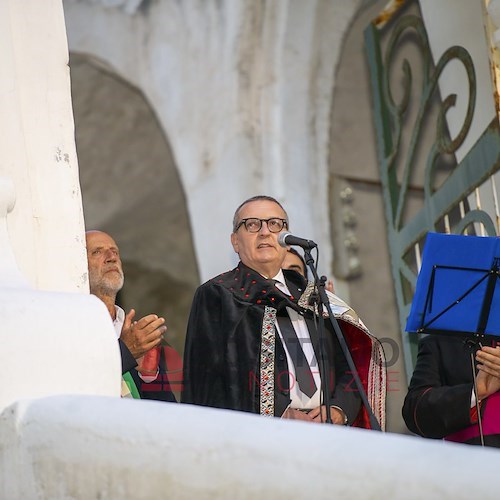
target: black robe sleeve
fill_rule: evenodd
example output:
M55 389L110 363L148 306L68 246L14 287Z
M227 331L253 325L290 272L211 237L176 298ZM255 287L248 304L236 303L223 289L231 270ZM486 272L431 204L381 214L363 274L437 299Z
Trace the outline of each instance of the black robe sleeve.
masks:
M120 350L122 366L122 375L136 367L137 363L135 359L125 344L125 343L118 339Z
M263 313L263 307L239 299L231 290L212 282L207 282L196 290L188 322L184 354L184 385L180 402L213 407L258 413L259 389L260 344Z
M215 287L205 285L197 289L194 297L188 322L183 362L184 378L181 402L207 406L220 407L225 407L224 394L223 347L221 338L217 338L217 332L222 333L221 316L222 310L220 298Z
M435 335L430 335L420 341L416 365L404 403L402 412L404 420L409 430L424 437L435 438L441 438L465 428L471 424L470 415L470 406L472 390L472 370L468 354L461 340L452 338L439 338Z

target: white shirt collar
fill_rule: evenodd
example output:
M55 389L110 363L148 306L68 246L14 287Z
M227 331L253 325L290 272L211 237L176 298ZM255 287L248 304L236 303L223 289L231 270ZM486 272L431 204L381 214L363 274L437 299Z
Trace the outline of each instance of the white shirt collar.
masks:
M113 323L117 337L118 338L120 337L122 328L125 320L125 311L119 306L115 305L116 315L116 317Z
M291 294L286 284L283 271L281 268L279 271L273 279L277 282L276 287L281 291L288 295L292 295Z
M278 273L272 279L284 285L286 284L284 276L283 271L281 268Z

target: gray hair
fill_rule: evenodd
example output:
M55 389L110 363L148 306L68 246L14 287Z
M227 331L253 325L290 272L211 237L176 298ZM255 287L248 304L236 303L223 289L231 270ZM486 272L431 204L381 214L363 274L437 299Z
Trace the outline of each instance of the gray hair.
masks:
M285 217L287 221L287 227L288 225L288 216L286 211L282 205L274 198L270 196L264 195L256 195L244 201L239 205L234 214L233 221L233 233L236 232L239 222L239 213L242 207L247 204L256 201L269 201L274 203L278 205L282 209L285 214Z

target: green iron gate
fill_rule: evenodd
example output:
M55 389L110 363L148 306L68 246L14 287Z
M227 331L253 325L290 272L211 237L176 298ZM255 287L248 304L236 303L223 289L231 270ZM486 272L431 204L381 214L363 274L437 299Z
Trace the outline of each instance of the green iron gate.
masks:
M365 29L365 41L371 78L378 157L387 223L387 233L401 329L404 332L420 264L420 253L428 231L467 234L498 235L499 214L495 178L500 166L500 140L498 116L494 118L471 149L458 162L456 153L468 135L476 108L476 76L474 62L468 52L461 46L451 46L434 65L425 27L417 1L395 2ZM467 76L469 87L468 96L460 96L467 101L465 116L459 133L451 137L446 123L446 114L456 103L457 95L440 96L438 81L446 67L452 62L461 65ZM403 333L403 346L407 375L412 374L416 353L416 338ZM419 49L412 52L413 63L418 59L419 73L412 73L412 64L400 54L410 45ZM418 89L419 99L413 98Z

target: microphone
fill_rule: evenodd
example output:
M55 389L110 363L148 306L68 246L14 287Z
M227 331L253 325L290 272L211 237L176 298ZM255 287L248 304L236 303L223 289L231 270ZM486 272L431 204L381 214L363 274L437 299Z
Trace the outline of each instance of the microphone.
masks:
M317 247L317 244L313 241L294 236L288 232L281 232L278 237L278 242L280 246L285 247L291 245L295 246L299 246L305 249L312 249Z

